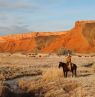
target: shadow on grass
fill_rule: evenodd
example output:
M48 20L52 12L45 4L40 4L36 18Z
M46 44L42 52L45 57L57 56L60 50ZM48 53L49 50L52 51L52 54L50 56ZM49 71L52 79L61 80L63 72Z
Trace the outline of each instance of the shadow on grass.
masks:
M86 77L94 74L80 74L76 77Z

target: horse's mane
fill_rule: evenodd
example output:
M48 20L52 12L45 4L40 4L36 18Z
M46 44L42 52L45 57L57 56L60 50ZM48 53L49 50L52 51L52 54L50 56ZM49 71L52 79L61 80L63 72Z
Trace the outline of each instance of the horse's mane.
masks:
M66 64L67 63L61 62L58 63L62 64Z
M58 63L63 63L61 62L60 62Z

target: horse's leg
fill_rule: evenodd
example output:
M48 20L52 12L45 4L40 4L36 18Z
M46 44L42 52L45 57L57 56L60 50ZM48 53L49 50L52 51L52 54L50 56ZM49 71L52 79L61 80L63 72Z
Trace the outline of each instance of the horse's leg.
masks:
M66 77L66 75L65 71L63 71L64 73L64 77Z
M65 71L63 67L64 78L65 77L66 77Z
M66 76L67 78L67 73L68 73L66 70Z
M75 78L77 75L77 69L75 69Z
M64 77L67 77L67 73L68 72L64 71Z
M71 70L72 74L72 78L74 73L74 72L75 71Z

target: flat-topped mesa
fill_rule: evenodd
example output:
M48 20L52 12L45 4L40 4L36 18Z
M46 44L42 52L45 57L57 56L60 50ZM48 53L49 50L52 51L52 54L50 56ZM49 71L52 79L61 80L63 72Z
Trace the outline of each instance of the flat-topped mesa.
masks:
M95 21L86 21L82 22L83 27L82 28L82 32L84 36L85 36L87 40L91 45L91 46L95 46Z
M75 28L74 26L73 31L75 31L75 34L77 32L78 34L78 32L82 34L87 40L91 45L95 46L95 20L90 20L86 21L77 21L75 24Z
M75 24L75 28L82 27L82 28L86 25L90 25L94 24L95 26L95 20L89 20L87 21L76 21Z
M55 35L53 36L57 35L61 35L66 33L64 32L30 32L28 33L18 34L14 35L16 34L5 36L3 36L4 39L11 40L18 40L23 39L34 38L38 36L46 36Z
M95 21L91 20L89 21L79 21L75 22L75 27L74 25L73 29L69 30L67 34L60 37L53 42L50 44L52 45L50 45L43 50L46 51L44 50L51 51L49 50L53 51L57 50L62 47L64 48L64 47L68 49L70 49L77 52L83 52L81 53L86 52L84 53L88 52L86 53L91 52L95 52Z
M37 51L42 52L48 52L46 53L54 52L58 51L60 48L64 48L69 49L76 52L85 53L95 52L95 20L92 20L88 21L77 21L75 24L74 28L68 31L63 31L59 32L61 31L55 32L32 32L21 34L11 35L0 37L0 52L39 52Z
M28 33L16 34L5 36L3 36L4 39L11 40L17 40L24 39L31 38L35 37L37 33L36 32L34 33L35 32L32 32Z

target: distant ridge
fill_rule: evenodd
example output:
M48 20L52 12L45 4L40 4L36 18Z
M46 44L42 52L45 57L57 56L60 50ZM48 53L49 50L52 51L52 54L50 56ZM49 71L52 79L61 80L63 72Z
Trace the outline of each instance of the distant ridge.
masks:
M87 21L78 21L75 23L75 27L68 31L62 32L63 31L59 32L33 32L22 34L18 34L14 35L4 36L0 37L0 52L13 52L11 53L16 52L36 52L34 51L45 52L49 53L51 52L55 52L59 50L61 48L69 49L76 52L85 53L90 53L95 52L95 20L91 20Z

